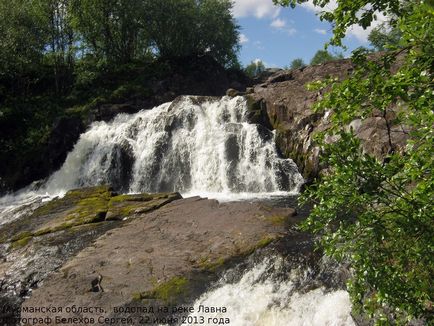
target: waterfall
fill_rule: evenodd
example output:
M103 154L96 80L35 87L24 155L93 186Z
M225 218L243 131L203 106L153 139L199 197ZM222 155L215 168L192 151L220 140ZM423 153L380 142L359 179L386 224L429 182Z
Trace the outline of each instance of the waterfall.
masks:
M96 122L82 135L60 170L50 177L45 187L48 193L59 192L78 187L102 184L108 184L125 192L150 192L173 191L196 194L218 193L222 194L267 193L297 191L303 180L292 160L279 157L274 141L274 134L262 126L248 123L246 118L247 108L246 101L242 97L218 99L214 98L185 96L150 110L145 110L131 115L121 114L110 122Z
M183 96L172 102L163 104L150 110L143 110L135 114L120 114L110 122L95 122L83 133L59 170L50 176L45 183L37 182L38 186L32 185L17 192L0 198L0 225L10 222L37 208L44 202L58 196L63 196L67 190L81 187L108 184L118 191L128 193L176 191L187 197L195 195L219 199L220 201L279 196L297 193L303 181L294 162L279 156L274 141L274 133L259 125L249 124L246 117L248 110L244 97L226 98Z

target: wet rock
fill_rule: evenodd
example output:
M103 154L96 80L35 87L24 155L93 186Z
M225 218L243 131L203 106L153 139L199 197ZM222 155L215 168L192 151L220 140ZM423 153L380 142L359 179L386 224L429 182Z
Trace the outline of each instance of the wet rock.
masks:
M231 88L226 91L226 95L230 97L235 97L240 95L240 92L238 90Z
M267 111L266 101L260 98L258 99L251 95L246 96L248 110L247 117L248 122L254 124L259 124L270 130L274 129L270 122L269 117Z
M28 211L17 219L0 226L0 300L7 300L21 303L23 299L31 295L33 289L38 287L44 279L81 250L87 247L96 239L110 230L128 223L123 221L135 217L138 212L142 216L176 199L182 198L178 193L126 195L119 196L106 186L70 190L63 198L58 198L44 204L39 204L38 208ZM102 287L96 283L91 287L89 281L89 289L95 290Z
M160 194L150 194L128 195L119 195L111 198L108 204L108 209L105 220L123 220L134 214L141 214L149 212L159 208L169 203L174 200L183 198L179 193L162 193Z
M147 214L138 213L131 222L124 224L100 237L93 245L83 250L47 279L40 288L34 290L31 297L23 303L23 307L32 307L51 304L64 307L73 305L86 307L97 306L104 308L104 313L86 314L93 317L113 315L113 307L178 304L190 300L203 290L210 278L215 278L216 273L241 258L285 235L287 226L295 222L295 210L288 208L274 208L258 203L235 202L222 204L215 200L210 200L195 197L174 201L157 210ZM23 317L38 317L39 313L25 313ZM61 317L73 317L64 311ZM74 316L86 317L85 312Z
M111 174L108 179L111 181L111 186L118 191L123 192L127 192L131 179L131 175L132 169L134 162L134 158L133 151L130 144L126 140L120 144L115 144L112 151L110 159L110 165L108 169Z
M111 104L103 104L97 107L93 110L89 119L91 121L109 121L114 118L117 114L124 113L130 114L137 112L142 108L134 102L127 102L129 103Z

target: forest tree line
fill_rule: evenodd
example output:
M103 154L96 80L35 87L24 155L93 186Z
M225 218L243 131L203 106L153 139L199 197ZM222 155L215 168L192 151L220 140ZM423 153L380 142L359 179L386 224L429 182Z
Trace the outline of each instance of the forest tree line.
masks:
M232 1L226 0L222 1L210 0L34 0L0 0L0 82L2 86L0 95L5 96L8 91L23 93L43 76L48 76L56 93L65 94L74 81L75 68L79 62L85 62L91 65L104 66L128 64L138 61L196 55L209 55L226 67L237 65L238 37L238 28L231 14Z

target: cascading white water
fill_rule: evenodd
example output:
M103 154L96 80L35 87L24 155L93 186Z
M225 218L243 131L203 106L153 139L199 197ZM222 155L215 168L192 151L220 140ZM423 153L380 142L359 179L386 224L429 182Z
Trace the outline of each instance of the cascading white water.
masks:
M261 126L248 123L246 118L247 106L243 97L229 98L213 98L185 96L150 110L144 110L132 115L120 114L112 122L95 122L87 132L83 133L61 168L51 176L45 184L37 189L32 185L14 194L0 198L0 225L18 218L27 212L41 205L42 201L64 195L67 190L80 187L108 184L123 192L152 192L175 191L181 192L184 196L197 195L225 200L266 197L277 195L286 195L290 192L297 192L303 180L292 160L279 157L274 142L274 134Z
M279 157L274 143L273 134L261 126L248 123L246 119L247 105L243 97L218 99L194 97L182 97L171 103L167 103L148 111L144 111L131 115L120 115L111 122L95 122L90 129L82 135L60 170L50 177L45 187L46 191L50 193L83 186L102 184L110 184L117 188L132 192L178 191L182 193L204 194L211 193L270 193L282 191L297 191L303 180L292 160Z
M318 288L302 293L298 292L301 283L308 284L312 282L307 276L308 271L301 269L292 270L290 275L284 280L276 278L272 270L279 269L279 265L283 263L283 257L271 257L256 265L244 272L240 280L234 283L230 282L224 277L220 280L218 286L204 294L194 302L194 312L189 320L199 320L203 316L204 325L213 325L212 320L215 318L224 320L228 318L231 325L244 326L354 326L355 324L351 316L351 306L348 293L342 290L327 291L323 288ZM200 312L199 305L206 307L225 307L227 312L208 313ZM206 322L211 319L211 323Z

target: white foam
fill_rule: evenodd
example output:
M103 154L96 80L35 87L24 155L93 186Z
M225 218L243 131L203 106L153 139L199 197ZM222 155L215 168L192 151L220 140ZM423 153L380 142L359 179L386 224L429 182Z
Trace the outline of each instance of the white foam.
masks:
M245 196L246 193L297 192L303 180L292 160L280 158L277 153L273 134L261 135L261 127L247 123L246 117L247 107L244 98L224 98L220 100L199 101L194 97L184 97L175 103L167 103L153 109L130 115L120 115L111 122L95 122L86 133L82 134L74 149L68 156L62 168L49 179L45 188L49 192L57 192L77 187L101 184L118 184L124 182L122 175L125 171L124 158L127 152L133 161L130 183L126 187L132 192L176 191L184 193Z
M279 260L273 259L267 259L246 272L237 283L228 283L223 279L218 287L202 295L194 304L194 313L192 317L203 317L206 325L213 325L207 322L209 318L229 318L230 325L239 326L355 326L354 322L350 314L351 306L348 293L342 290L333 291L328 293L324 288L319 288L300 294L295 287L299 280L305 276L304 271L297 270L293 271L287 280L279 281L269 274L268 268L270 264L280 264ZM227 307L227 313L198 313L200 304L206 307Z

